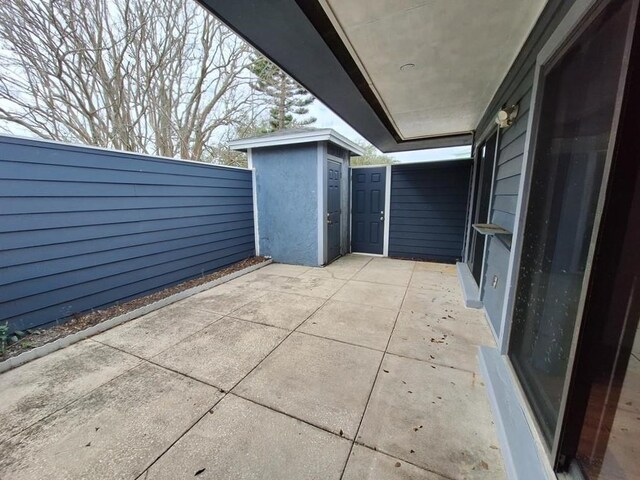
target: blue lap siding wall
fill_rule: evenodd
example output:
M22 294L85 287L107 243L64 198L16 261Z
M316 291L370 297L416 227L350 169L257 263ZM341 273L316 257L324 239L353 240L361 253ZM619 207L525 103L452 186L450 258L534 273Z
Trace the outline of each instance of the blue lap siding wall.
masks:
M8 321L11 330L32 328L60 321L73 314L137 297L216 270L254 255L254 238L251 171L91 148L0 136L0 322Z
M409 165L392 165L391 170L391 189L389 239L389 256L427 260L452 263L462 258L471 164L468 160L437 162Z
M504 106L519 104L519 112L515 124L500 132L496 164L492 207L489 221L513 231L516 215L516 206L520 192L520 182L533 89L536 57L542 47L573 4L573 0L549 0L534 28L497 92L477 128L478 133L486 132L493 125L496 113ZM505 296L506 279L511 251L496 237L489 237L486 250L484 275L481 281L482 300L489 318L496 332L500 332Z

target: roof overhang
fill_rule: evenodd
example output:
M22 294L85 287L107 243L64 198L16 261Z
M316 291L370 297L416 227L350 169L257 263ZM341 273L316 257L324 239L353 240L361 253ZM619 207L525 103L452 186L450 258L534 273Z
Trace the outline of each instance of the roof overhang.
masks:
M400 0L396 1L370 0L199 0L206 7L254 46L288 73L384 153L472 144L473 132L542 10L547 0L457 0ZM399 68L407 64L415 64L413 68Z
M352 156L360 156L364 154L364 149L352 141L332 129L314 129L316 130L289 132L285 130L274 135L267 135L235 140L228 143L229 147L233 150L242 151L246 152L248 149L286 145L327 141L339 146L350 152Z

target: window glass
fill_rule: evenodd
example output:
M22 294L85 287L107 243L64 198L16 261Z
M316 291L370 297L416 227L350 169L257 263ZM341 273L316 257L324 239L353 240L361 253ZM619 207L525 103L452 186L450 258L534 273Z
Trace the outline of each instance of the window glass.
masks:
M559 412L586 269L587 261L610 138L628 20L628 2L614 2L543 75L540 121L534 159L510 342L509 357L548 446L552 444Z

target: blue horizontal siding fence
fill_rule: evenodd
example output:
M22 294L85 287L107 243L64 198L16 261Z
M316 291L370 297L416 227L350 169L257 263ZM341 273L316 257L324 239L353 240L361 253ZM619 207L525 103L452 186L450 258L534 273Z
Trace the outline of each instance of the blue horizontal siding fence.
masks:
M128 300L222 268L255 254L251 172L247 170L41 141L0 136L0 323L8 322L11 330L33 328L61 321L74 314Z
M419 164L391 165L391 184L389 250L389 256L452 263L462 258L471 164L470 160L457 160L440 162L427 162Z

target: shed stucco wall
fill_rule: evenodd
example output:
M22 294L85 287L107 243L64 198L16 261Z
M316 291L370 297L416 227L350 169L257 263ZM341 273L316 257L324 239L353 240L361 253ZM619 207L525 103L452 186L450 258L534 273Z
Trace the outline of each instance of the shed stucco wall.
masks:
M270 147L252 150L253 166L256 172L256 192L258 212L260 254L272 257L274 261L293 264L318 265L318 225L317 178L318 166L317 143Z

